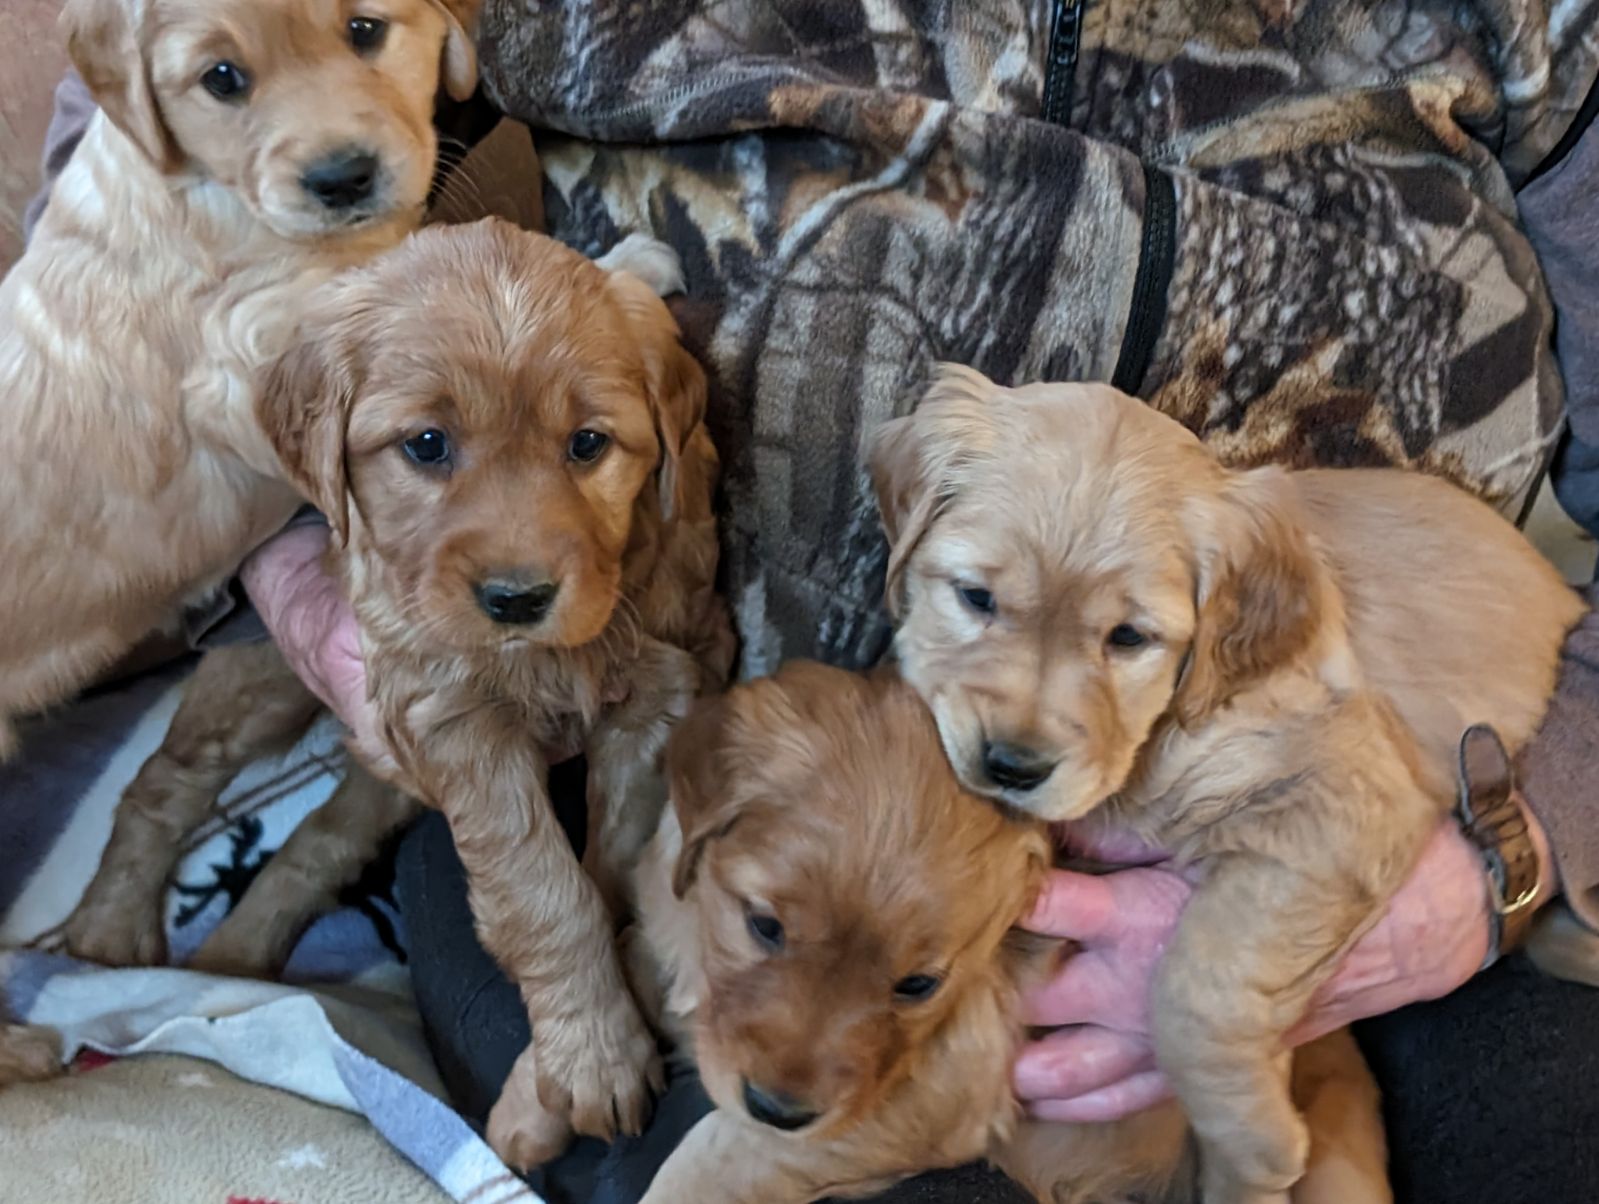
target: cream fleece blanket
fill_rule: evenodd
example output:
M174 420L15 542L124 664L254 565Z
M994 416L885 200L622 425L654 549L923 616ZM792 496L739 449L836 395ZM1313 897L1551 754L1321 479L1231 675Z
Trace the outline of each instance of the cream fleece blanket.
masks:
M0 1204L430 1204L448 1199L427 1177L397 1154L363 1117L240 1079L216 1065L182 1057L158 1055L91 1064L68 1077L0 1092Z

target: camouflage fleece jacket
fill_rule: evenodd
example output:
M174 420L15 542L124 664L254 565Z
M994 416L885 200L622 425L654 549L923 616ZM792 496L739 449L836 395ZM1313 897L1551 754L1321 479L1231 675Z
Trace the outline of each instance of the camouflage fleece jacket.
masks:
M1233 463L1398 464L1443 474L1515 513L1546 462L1561 422L1561 386L1551 347L1552 313L1532 251L1517 225L1515 189L1562 140L1599 69L1592 4L1518 0L766 0L487 0L479 42L490 99L539 129L551 231L582 248L601 250L622 230L651 227L685 253L690 298L679 316L716 377L713 425L727 462L729 581L751 670L798 653L861 664L883 650L880 535L856 460L863 433L913 402L934 360L962 360L1001 380L1109 379L1185 422Z
M885 648L878 524L855 461L864 429L910 404L934 359L964 360L1005 381L1071 376L1112 379L1184 420L1236 463L1400 464L1443 473L1510 510L1519 507L1560 426L1560 384L1550 356L1550 309L1514 215L1515 193L1549 260L1579 436L1599 446L1599 385L1586 332L1598 338L1599 129L1593 127L1599 3L1276 0L760 0L488 0L481 47L490 90L503 107L541 127L554 232L597 251L624 229L653 227L686 254L691 299L679 314L715 374L714 425L728 465L728 569L751 673L796 653L861 664ZM1572 635L1550 716L1521 763L1526 794L1551 835L1569 901L1594 929L1599 918L1599 614ZM64 163L93 108L72 76L60 90L45 177Z
M479 41L487 92L501 108L537 128L552 233L595 253L629 229L651 228L685 254L689 298L678 314L713 375L712 425L726 462L726 567L750 673L795 654L860 665L881 655L890 633L879 603L884 550L858 461L863 434L912 403L935 360L965 361L1001 381L1108 379L1186 423L1234 464L1400 465L1445 475L1513 514L1524 506L1562 427L1562 388L1552 351L1552 307L1517 216L1517 190L1565 157L1591 117L1599 54L1599 0L486 0ZM1551 833L1572 903L1599 927L1599 784L1599 618L1574 635L1552 718L1526 759L1531 800Z

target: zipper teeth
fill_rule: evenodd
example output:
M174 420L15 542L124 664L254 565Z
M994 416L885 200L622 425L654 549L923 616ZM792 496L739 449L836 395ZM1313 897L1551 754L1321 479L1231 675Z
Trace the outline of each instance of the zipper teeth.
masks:
M1176 198L1171 176L1146 162L1144 166L1145 198L1138 264L1134 279L1127 322L1111 383L1126 393L1135 393L1147 374L1155 346L1166 324L1169 288L1174 268L1176 236ZM1076 70L1080 54L1083 0L1055 0L1046 67L1041 117L1054 124L1069 125Z
M1174 268L1176 233L1176 204L1174 184L1170 176L1152 165L1144 164L1145 202L1139 261L1134 281L1127 325L1111 384L1125 393L1135 394L1147 373L1156 342L1166 323L1169 288Z
M1082 0L1055 0L1049 45L1042 109L1043 119L1063 126L1069 122L1074 89L1075 72L1080 50Z

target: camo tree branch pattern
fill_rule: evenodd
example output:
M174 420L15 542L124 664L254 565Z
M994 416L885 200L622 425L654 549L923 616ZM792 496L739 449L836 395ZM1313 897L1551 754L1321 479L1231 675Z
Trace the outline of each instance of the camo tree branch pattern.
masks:
M964 361L999 380L1112 379L1189 425L1234 464L1399 465L1444 475L1513 513L1525 500L1559 433L1563 395L1551 348L1552 314L1532 252L1516 226L1514 190L1564 135L1599 70L1598 2L1386 0L487 0L480 35L485 83L495 103L538 128L551 232L590 252L602 251L624 231L648 227L683 252L690 291L678 314L714 377L712 424L727 467L726 568L751 673L793 654L863 665L881 655L889 632L880 606L883 548L858 460L865 433L913 403L936 360Z

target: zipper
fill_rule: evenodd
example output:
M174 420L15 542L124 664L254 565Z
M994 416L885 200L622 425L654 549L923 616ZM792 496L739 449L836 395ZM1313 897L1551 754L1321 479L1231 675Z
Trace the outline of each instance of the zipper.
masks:
M1042 117L1053 124L1066 125L1070 120L1076 70L1080 49L1083 0L1054 0L1054 9L1048 48L1042 106Z
M1175 266L1177 206L1172 176L1147 162L1143 166L1145 185L1144 211L1139 254L1127 324L1111 383L1124 393L1136 395L1149 367L1154 348L1166 324L1169 290Z
M1167 321L1169 288L1174 271L1177 235L1175 189L1171 176L1146 162L1143 166L1145 193L1139 255L1127 321L1111 384L1128 394L1136 394L1149 368L1154 349ZM1081 44L1083 0L1054 0L1042 105L1042 118L1057 125L1069 125Z

